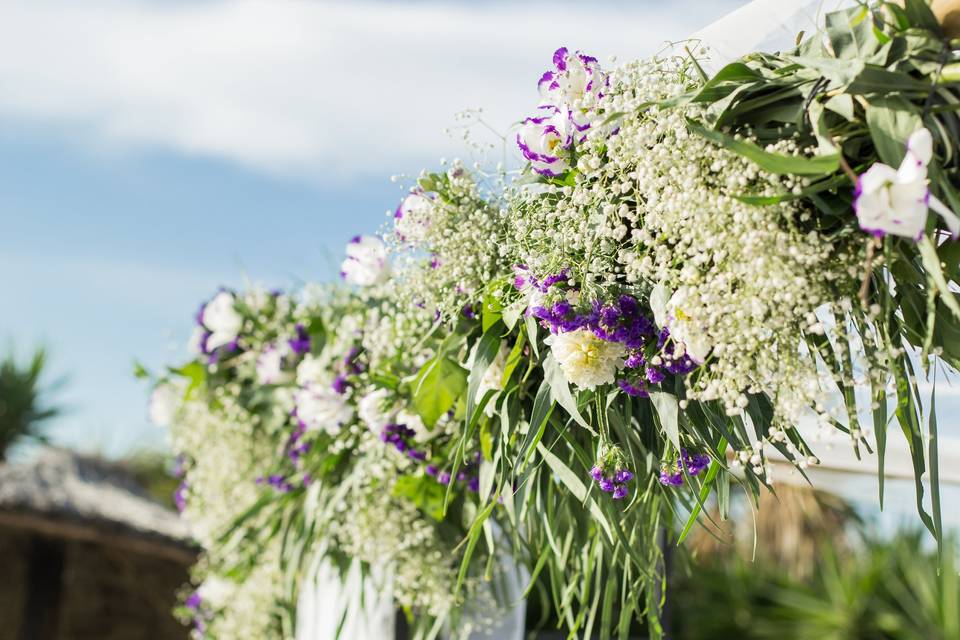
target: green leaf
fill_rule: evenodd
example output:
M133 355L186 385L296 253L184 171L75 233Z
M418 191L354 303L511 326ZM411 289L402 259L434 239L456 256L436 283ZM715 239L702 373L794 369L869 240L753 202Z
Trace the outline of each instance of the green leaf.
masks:
M943 273L937 251L930 238L925 235L917 244L920 251L923 265L929 277L938 290L943 302L956 318L960 319L960 307L954 294L950 291Z
M570 390L569 384L551 352L543 361L544 380L550 387L551 396L556 403L560 404L573 419L581 426L593 431L579 412L578 405Z
M879 44L873 33L868 6L861 6L842 11L838 11L827 14L825 20L825 28L832 47L837 58L844 59L866 59L873 53Z
M482 327L482 331L485 332L503 317L503 308L499 299L492 295L492 293L488 293L483 298L481 311Z
M613 541L613 534L610 524L597 503L592 498L587 500L587 489L580 477L576 474L558 457L541 443L536 446L538 451L559 482L568 489L577 500L582 503L588 503L588 507L591 513L604 530L609 538Z
M904 9L907 17L911 25L932 31L939 37L941 33L939 22L929 6L927 0L905 0L904 5Z
M184 394L185 397L190 397L193 392L204 384L206 379L207 371L205 367L200 363L195 361L177 369L170 369L171 373L187 378L189 382Z
M469 423L474 423L476 412L484 410L482 406L478 407L476 396L478 392L483 379L487 371L496 358L500 347L500 335L502 326L498 321L483 334L476 347L473 366L469 374L468 385L466 418Z
M870 131L870 135L881 161L893 167L899 166L906 152L906 143L909 136L922 127L922 121L916 107L910 102L898 96L890 96L871 100L870 105L866 110L866 121Z
M761 169L780 175L788 174L797 175L818 175L831 174L837 171L839 167L839 156L835 154L814 156L810 158L789 156L767 152L752 142L737 139L721 132L704 127L692 120L688 119L687 126L692 132L705 138L756 163Z
M419 508L425 514L438 521L443 519L444 488L431 477L425 476L404 475L398 478L393 489L393 495L408 500Z
M679 437L679 409L677 397L672 394L661 391L650 392L650 400L657 414L660 425L667 439L678 453L681 449Z
M518 457L518 465L522 466L526 463L533 451L539 443L544 433L548 419L556 403L550 396L550 385L543 380L534 400L527 432Z
M133 364L133 374L136 379L140 380L149 379L151 376L149 370L139 361L135 360Z
M467 387L467 372L457 363L448 357L440 355L425 364L418 373L414 382L412 402L413 407L429 429L435 426L440 417L452 409Z
M761 79L761 75L742 62L734 62L725 66L696 93L691 102L696 103L713 103L725 97L744 82Z

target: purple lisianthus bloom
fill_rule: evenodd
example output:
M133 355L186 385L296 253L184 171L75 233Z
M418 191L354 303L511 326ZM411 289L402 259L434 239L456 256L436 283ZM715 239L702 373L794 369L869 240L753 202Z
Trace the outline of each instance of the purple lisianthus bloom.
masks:
M303 355L307 353L311 350L311 340L309 334L304 326L298 323L295 328L295 337L287 341L291 350L298 355Z
M516 139L522 154L531 164L534 171L544 176L555 177L561 175L570 168L568 149L573 141L569 121L565 113L555 107L542 107L544 115L528 118L524 121Z

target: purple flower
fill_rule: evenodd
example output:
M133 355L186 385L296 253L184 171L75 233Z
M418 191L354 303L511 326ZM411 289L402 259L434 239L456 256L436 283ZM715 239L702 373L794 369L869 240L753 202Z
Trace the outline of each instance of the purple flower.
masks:
M682 486L684 482L682 473L678 472L672 473L666 470L661 470L659 477L659 481L662 485L669 486Z
M349 386L347 379L342 375L338 375L334 380L331 386L336 393L341 395L345 394Z
M612 498L616 500L622 499L628 495L628 488L623 484L618 484L613 491Z
M311 340L309 334L304 326L298 323L295 328L296 336L288 341L288 344L293 352L298 355L303 355L311 351Z
M185 602L185 606L190 609L195 611L199 610L202 603L202 599L200 593L197 591L193 591L190 595Z
M604 478L599 481L599 485L602 491L607 492L613 492L615 488L615 484L614 481L608 478Z
M174 501L178 511L182 513L186 507L186 503L187 493L189 486L187 482L184 479L178 486L174 493Z

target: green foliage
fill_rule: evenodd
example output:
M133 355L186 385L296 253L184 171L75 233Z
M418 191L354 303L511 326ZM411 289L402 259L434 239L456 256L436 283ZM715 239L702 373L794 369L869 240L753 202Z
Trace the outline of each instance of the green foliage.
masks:
M810 580L793 579L776 562L753 562L737 554L720 554L709 560L701 559L686 576L679 576L668 595L676 637L691 640L735 637L745 640L771 640L785 638L800 640L946 640L960 637L960 594L957 589L955 540L946 541L942 572L936 554L925 546L923 536L915 532L898 535L890 540L867 540L853 552L840 550L828 539L818 546L820 554Z
M439 418L452 409L467 387L468 372L446 355L442 354L428 362L421 368L414 381L412 403L414 408L426 426L433 427Z
M38 349L26 365L19 364L13 353L9 353L0 364L0 461L4 460L10 447L22 439L30 439L42 442L46 441L42 428L44 423L59 414L59 409L44 402L44 391L40 386L46 362L46 352L42 349Z

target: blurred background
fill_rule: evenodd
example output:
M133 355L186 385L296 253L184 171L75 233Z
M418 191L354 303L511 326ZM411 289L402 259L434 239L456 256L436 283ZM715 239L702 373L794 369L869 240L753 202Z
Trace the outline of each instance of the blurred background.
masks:
M137 0L87 2L5 0L0 6L0 352L0 483L0 579L21 589L0 594L0 621L20 612L38 619L9 638L157 638L176 589L193 554L188 533L172 512L172 466L163 432L147 424L145 384L134 377L135 362L155 371L184 356L195 309L218 288L258 283L282 289L335 278L344 245L353 234L375 232L404 193L391 176L414 175L454 157L511 165L520 163L505 137L537 104L536 82L561 44L589 52L606 65L655 53L744 4L743 0L462 2L159 1ZM755 564L751 532L730 533L738 542L719 547L699 542L689 551L717 561L699 568L676 558L688 604L672 609L680 637L774 637L795 604L823 608L823 626L781 637L935 637L956 628L957 587L931 569L929 537L897 534L902 521L916 522L912 480L891 478L884 514L878 512L875 481L837 465L822 481L843 499L799 491L783 513L770 506L763 518L793 525L778 533L762 529ZM862 602L888 603L873 589L908 558L918 558L901 591L925 594L931 618L902 624L895 608L876 613ZM108 618L131 608L145 613L111 636L76 612L72 634L53 636L36 612L51 607L86 607ZM737 594L742 609L780 621L780 626L732 616L735 627L705 630L694 625L695 606ZM941 432L957 434L957 390L942 387L937 398ZM53 590L51 583L85 575L83 567L97 566L110 577ZM814 564L809 548L830 538L835 565ZM862 623L845 626L853 611L888 622L880 631ZM960 524L948 507L960 492L945 486L948 521ZM154 585L135 584L145 570L159 577ZM68 606L71 588L86 596ZM103 607L92 607L95 582Z

